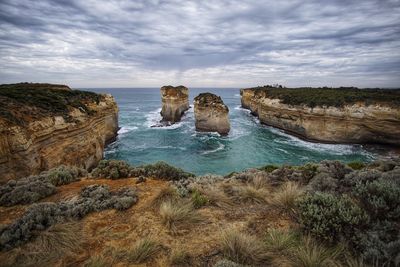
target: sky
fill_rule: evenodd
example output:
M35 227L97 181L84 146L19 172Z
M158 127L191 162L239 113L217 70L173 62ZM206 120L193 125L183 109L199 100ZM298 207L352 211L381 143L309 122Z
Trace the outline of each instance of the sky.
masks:
M400 87L400 0L332 0L328 1L290 0L286 1L246 0L203 0L195 1L173 0L109 0L105 1L83 0L0 0L0 83L29 82L46 82L67 84L75 88L94 87L159 87L166 84L177 85L182 84L189 87L246 87L270 84L281 84L285 86L347 86L370 87Z

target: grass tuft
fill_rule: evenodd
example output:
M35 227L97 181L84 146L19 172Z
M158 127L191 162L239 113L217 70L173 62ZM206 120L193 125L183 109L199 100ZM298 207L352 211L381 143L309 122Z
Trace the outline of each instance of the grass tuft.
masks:
M192 265L192 261L191 256L187 251L183 250L173 250L169 258L169 262L171 266L190 266Z
M161 246L156 242L148 238L144 238L136 242L136 243L132 249L128 251L127 256L128 261L132 263L137 264L143 263L150 259L150 258L154 256L161 250Z
M287 230L272 228L268 230L264 239L264 244L268 251L269 251L275 254L282 254L287 255L290 250L299 244L299 234L291 230Z
M236 189L236 193L234 197L237 202L244 202L256 204L263 204L267 202L266 200L268 195L268 190L264 188L256 188L254 185L250 184L245 184L247 185L238 186L234 189Z
M151 207L155 209L159 209L161 204L167 201L174 201L178 199L179 197L178 193L175 187L169 186L168 187L162 188L151 201Z
M202 219L198 213L194 209L192 203L176 202L168 201L161 204L160 209L161 222L173 233L176 234L180 228L188 224L200 222Z
M269 261L270 257L267 253L263 245L260 241L255 238L251 236L237 231L233 229L231 229L222 233L221 240L221 247L223 255L227 258L235 262L242 264L256 265L265 264Z
M208 201L207 197L198 190L194 190L191 196L191 200L194 207L195 208L197 209L202 207L208 204L209 201Z
M280 189L274 193L272 198L271 200L271 204L284 210L289 212L293 212L295 210L296 206L296 201L304 192L304 191L297 183L293 182L286 182Z

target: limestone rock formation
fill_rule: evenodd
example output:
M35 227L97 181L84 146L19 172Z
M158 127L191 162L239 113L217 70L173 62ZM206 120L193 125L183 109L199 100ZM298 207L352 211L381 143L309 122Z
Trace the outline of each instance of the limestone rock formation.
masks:
M197 131L214 132L224 135L228 134L230 130L229 111L228 107L224 103L220 97L214 94L210 93L200 93L194 100L194 105L195 125Z
M312 107L305 105L292 105L283 103L284 100L268 95L268 90L253 88L240 90L242 107L250 110L252 114L259 117L261 123L279 128L305 139L313 141L332 143L378 143L385 144L400 145L400 107L386 103L380 102L369 104L359 101L352 103L345 104L339 107L325 105Z
M189 91L187 87L181 85L176 87L168 85L170 86L164 86L161 88L162 108L161 114L163 118L162 121L167 122L175 123L180 121L182 116L185 111L189 109Z
M72 90L68 88L43 84L16 84L14 85L0 85L0 145L0 182L33 174L61 165L72 165L85 168L90 168L94 166L102 159L105 145L116 137L118 129L118 107L112 95L100 95L95 93Z

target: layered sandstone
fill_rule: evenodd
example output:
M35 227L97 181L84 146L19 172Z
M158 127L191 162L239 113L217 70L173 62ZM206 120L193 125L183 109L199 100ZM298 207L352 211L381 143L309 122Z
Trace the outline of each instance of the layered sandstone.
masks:
M31 85L27 84L17 89L0 85L0 100L2 104L0 116L0 182L37 173L62 164L78 166L88 169L95 165L102 159L105 145L116 137L118 129L118 107L112 95L102 95L63 88L56 86L52 89L42 88L37 84ZM45 90L39 92L33 90Z
M182 116L185 111L189 109L189 91L187 87L183 86L176 86L178 87L170 86L164 86L161 88L162 108L161 114L164 122L169 122L174 123L180 121Z
M400 145L400 107L389 103L379 102L368 103L361 101L357 101L353 103L347 103L339 107L324 105L320 106L298 105L285 104L283 100L276 96L271 97L267 90L253 88L249 89L240 89L242 107L248 109L259 118L261 123L282 129L300 137L313 141L332 143L376 143L396 145Z
M195 125L197 131L212 132L217 132L223 135L228 134L230 130L229 111L228 107L224 103L220 97L214 94L210 93L200 93L194 100L194 105Z

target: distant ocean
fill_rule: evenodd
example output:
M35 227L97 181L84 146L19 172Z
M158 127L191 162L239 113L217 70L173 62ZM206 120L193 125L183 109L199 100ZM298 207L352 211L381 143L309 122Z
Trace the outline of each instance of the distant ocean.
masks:
M180 123L168 127L156 128L150 127L160 121L161 100L159 88L115 88L113 89L82 89L102 93L111 93L115 98L119 107L119 120L120 128L117 140L106 148L105 158L126 160L134 165L153 163L161 160L199 175L208 173L225 174L235 171L240 171L252 167L257 167L269 164L301 164L320 161L326 159L347 161L362 160L369 161L375 159L375 154L360 145L342 145L311 143L285 133L280 130L260 124L257 118L253 117L248 110L240 108L240 100L239 89L222 89L190 88L190 102L201 92L211 92L221 96L230 111L231 133L227 136L220 136L214 133L199 133L195 131L193 107L188 111Z

